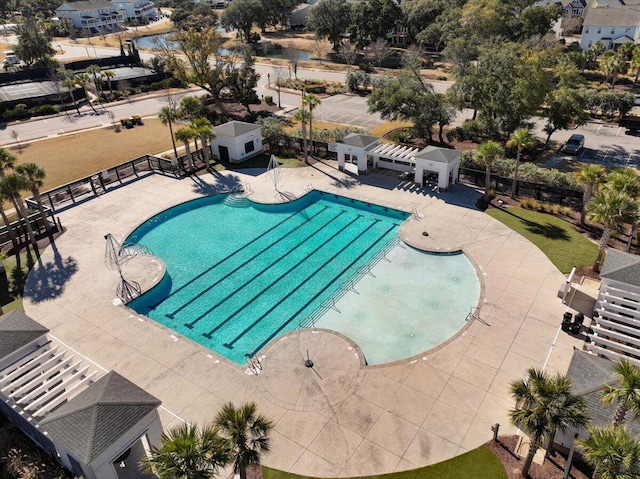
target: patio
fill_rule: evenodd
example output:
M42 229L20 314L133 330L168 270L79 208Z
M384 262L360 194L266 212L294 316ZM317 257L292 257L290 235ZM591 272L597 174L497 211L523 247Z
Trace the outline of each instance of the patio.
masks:
M275 420L272 452L263 459L267 466L306 475L331 477L386 473L435 463L472 449L492 438L491 425L501 423L501 433L515 432L506 416L513 405L507 386L532 366L565 373L575 347L582 348L582 342L558 330L565 308L556 295L565 278L534 245L484 213L463 205L473 205L477 195L456 184L448 193L435 194L429 189L402 189L397 176L373 174L360 178L338 171L336 163L317 163L311 167L283 169L277 192L264 171L243 170L180 180L153 175L60 213L60 220L67 231L42 254L42 261L29 276L24 302L26 314L50 329L52 335L105 368L115 370L164 402L160 413L165 429L182 420L198 423L208 422L225 402L257 401L260 412ZM104 236L111 232L119 241L145 219L173 205L216 191L218 185L250 183L254 202L279 202L313 188L416 213L400 227L400 236L411 245L433 251L464 250L475 265L482 284L480 321L471 320L453 340L420 356L378 367L364 367L356 344L330 331L304 330L277 339L261 352L263 369L257 377L200 346L114 302L118 276L104 265ZM150 258L142 268L150 276L136 280L152 284L160 279L163 265ZM317 368L303 367L307 349Z

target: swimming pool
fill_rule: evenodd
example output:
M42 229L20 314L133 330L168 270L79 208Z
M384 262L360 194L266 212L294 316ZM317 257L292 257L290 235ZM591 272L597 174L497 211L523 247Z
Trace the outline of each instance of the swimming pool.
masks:
M274 338L294 329L311 326L326 327L342 332L339 321L322 324L327 311L338 312L337 301L354 304L366 298L353 292L376 274L373 270L390 259L398 249L410 250L419 257L447 257L416 252L398 244L398 225L408 217L406 213L313 190L302 198L285 204L267 205L232 196L212 196L185 203L165 211L145 222L130 235L126 242L143 244L166 263L168 273L155 288L133 301L128 306L239 364L246 363L246 356L255 354ZM458 308L461 316L438 343L453 335L462 326L469 307L476 305L479 293L478 280L471 263L461 254L468 267L462 272L451 273L461 280L453 283L454 290L442 290ZM403 309L403 315L419 316L430 303L404 297L406 303L417 303L417 308ZM374 337L387 318L378 316L377 322L359 328ZM420 286L425 272L412 269L410 282ZM365 335L356 340L369 361L370 349ZM414 259L399 261L398 266L417 268ZM398 274L387 272L383 274L395 285ZM402 347L395 359L411 355ZM393 327L389 333L405 334L403 328ZM396 349L398 341L391 341L388 349ZM413 354L430 348L427 344ZM381 298L369 298L373 305ZM377 316L372 308L368 317Z

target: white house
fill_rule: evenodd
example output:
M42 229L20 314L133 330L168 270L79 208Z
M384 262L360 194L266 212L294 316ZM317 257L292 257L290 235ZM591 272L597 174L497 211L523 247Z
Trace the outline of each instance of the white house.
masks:
M34 442L74 474L89 479L123 479L140 476L139 465L141 459L148 455L151 446L157 446L163 430L158 412L160 401L117 373L105 371L47 335L48 330L18 310L0 316L0 411Z
M149 0L111 0L111 3L116 7L118 11L122 13L127 21L137 21L141 23L146 23L155 20L159 17L159 13L154 3Z
M59 19L68 19L74 28L95 33L108 32L121 29L124 21L135 21L143 23L156 19L159 15L158 11L154 4L148 0L83 0L75 2L66 2L56 9L56 14Z
M583 50L588 49L598 41L602 43L606 49L614 49L619 45L625 43L638 43L640 32L640 7L626 5L624 6L589 8L584 20L580 45Z
M214 128L215 137L211 142L211 148L213 157L222 161L229 161L233 163L239 163L257 155L261 153L263 140L261 133L263 128L259 125L237 121L231 121Z
M118 11L112 3L106 0L87 0L75 2L66 2L56 9L56 14L59 19L66 19L70 21L74 28L87 31L94 33L114 31L122 28L122 24L126 19L123 13Z
M381 168L406 173L413 173L414 181L418 184L423 185L430 183L437 185L440 190L445 190L451 185L457 182L461 153L450 149L428 146L421 150L418 148L388 143L380 143L379 138L367 135L353 133L348 135L338 142L331 145L331 149L337 153L338 166L341 171L350 170L358 174L366 174L373 168Z

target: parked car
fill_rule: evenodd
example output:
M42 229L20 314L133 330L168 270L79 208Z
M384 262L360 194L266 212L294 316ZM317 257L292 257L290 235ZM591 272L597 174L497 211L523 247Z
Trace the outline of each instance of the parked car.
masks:
M640 128L640 116L626 115L621 118L619 122L619 126L627 129L633 132L637 132Z
M585 139L584 135L578 134L573 134L569 139L563 146L561 150L564 153L572 155L576 155L580 153L584 147Z

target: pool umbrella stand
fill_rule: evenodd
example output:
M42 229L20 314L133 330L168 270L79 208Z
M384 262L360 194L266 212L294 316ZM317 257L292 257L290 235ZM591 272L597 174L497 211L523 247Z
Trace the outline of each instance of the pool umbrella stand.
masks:
M277 186L281 178L281 172L280 165L276 157L272 153L267 169L267 173L268 177L272 180L275 189L277 190Z
M121 281L116 289L116 293L118 297L123 303L127 303L141 295L141 288L140 284L134 281L127 280L120 274Z
M125 258L121 257L122 246L120 244L110 233L105 236L106 243L105 250L105 265L110 269L118 272L121 281L116 288L116 293L118 297L124 304L141 295L141 288L140 284L134 281L129 281L124 278L122 271L122 264L131 258Z

